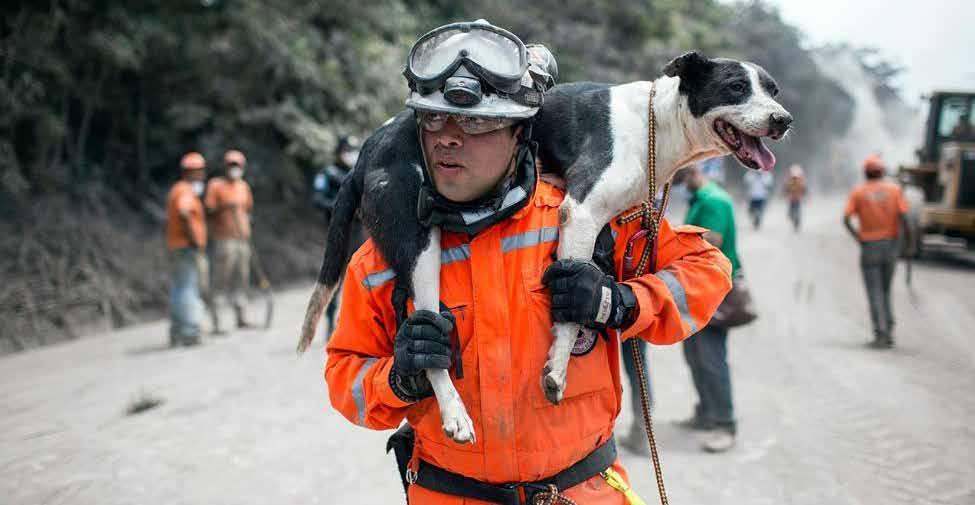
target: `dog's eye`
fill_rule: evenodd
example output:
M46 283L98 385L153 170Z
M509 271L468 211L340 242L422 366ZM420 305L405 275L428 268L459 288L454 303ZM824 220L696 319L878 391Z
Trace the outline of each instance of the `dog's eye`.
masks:
M771 95L772 97L776 97L779 93L779 89L776 87L771 90Z
M739 82L734 82L729 85L731 90L737 93L743 93L745 90L745 86L743 83Z

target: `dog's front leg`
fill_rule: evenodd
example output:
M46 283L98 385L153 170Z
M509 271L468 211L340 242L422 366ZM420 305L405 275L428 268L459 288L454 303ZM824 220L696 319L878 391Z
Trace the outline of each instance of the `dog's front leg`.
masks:
M441 369L427 369L425 372L435 394L441 413L443 429L447 436L459 443L474 442L474 434L473 423L469 416L458 392L451 381L448 371ZM434 226L430 231L430 241L428 246L419 256L413 274L414 305L416 310L427 310L439 313L440 257L440 229Z
M560 233L558 252L559 259L589 260L592 256L597 235L604 224L585 206L575 201L570 195L566 197L559 209ZM554 340L548 355L548 359L542 372L542 385L546 398L555 405L562 400L566 384L566 375L571 351L581 326L574 323L555 323L553 329Z

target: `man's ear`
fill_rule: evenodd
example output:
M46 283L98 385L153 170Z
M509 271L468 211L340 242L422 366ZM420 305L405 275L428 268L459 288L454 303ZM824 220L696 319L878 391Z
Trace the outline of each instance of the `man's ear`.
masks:
M695 51L690 51L674 59L664 66L663 73L670 77L680 77L683 85L685 81L693 80L696 77L704 73L711 65L710 60L699 53Z

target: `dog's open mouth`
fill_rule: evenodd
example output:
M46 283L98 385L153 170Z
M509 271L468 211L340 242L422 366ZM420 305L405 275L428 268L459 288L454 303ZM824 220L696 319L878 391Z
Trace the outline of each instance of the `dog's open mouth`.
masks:
M773 169L776 161L775 155L766 147L761 138L745 134L728 122L717 118L712 126L723 142L729 147L739 162L749 168L769 171Z

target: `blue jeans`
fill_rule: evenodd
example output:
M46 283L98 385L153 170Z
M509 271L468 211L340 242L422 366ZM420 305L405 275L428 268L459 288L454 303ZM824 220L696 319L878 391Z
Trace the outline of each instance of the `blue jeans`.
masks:
M636 367L632 357L632 346L637 345L640 347L643 359L643 372L647 382L649 400L652 407L653 399L649 369L649 357L647 351L647 342L637 337L633 337L623 342L621 350L623 363L625 372L629 380L630 385L631 407L637 420L642 419L642 404Z
M170 341L171 345L199 343L200 335L200 324L203 313L203 302L200 296L199 281L198 251L194 248L181 248L170 253L171 267L170 313L171 318L170 335Z
M690 369L695 388L698 394L699 402L695 409L695 417L706 426L729 428L733 433L736 428L733 408L730 375L727 359L727 329L708 325L684 341L683 346L684 355Z
M891 286L900 247L898 240L878 240L863 243L861 247L861 268L869 303L871 319L875 335L879 338L889 338L894 325L894 319L891 307Z

